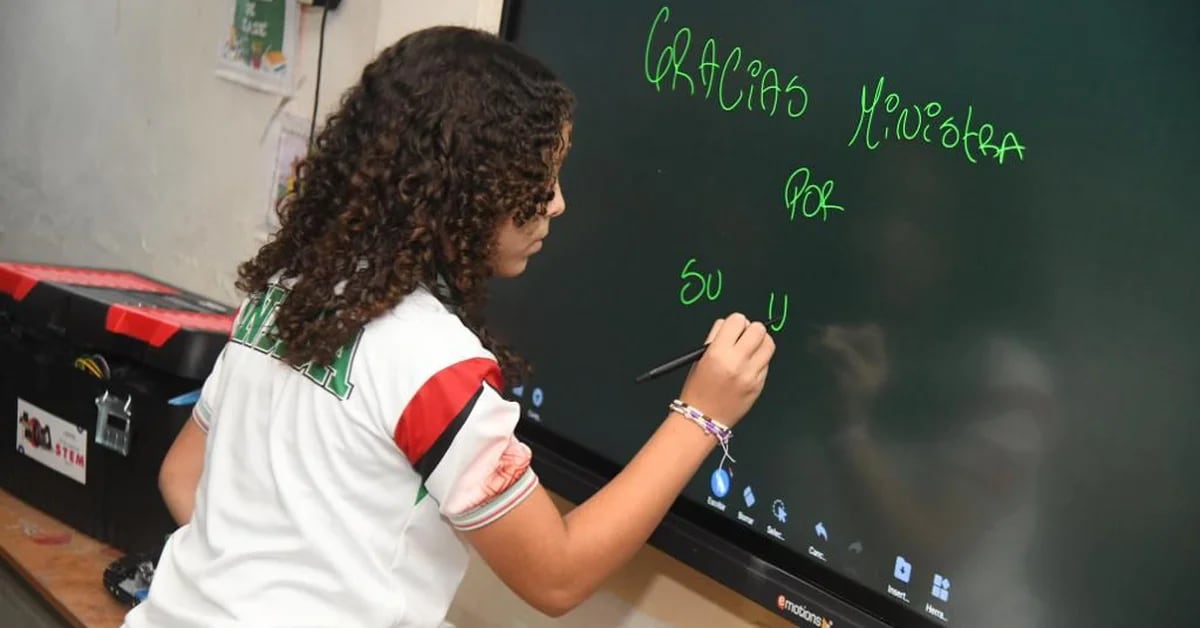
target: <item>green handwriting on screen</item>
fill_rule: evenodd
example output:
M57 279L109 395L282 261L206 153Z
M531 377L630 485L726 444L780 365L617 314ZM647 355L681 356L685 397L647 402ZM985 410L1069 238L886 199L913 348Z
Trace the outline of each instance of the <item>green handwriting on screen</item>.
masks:
M702 46L693 39L692 30L685 26L678 27L669 38L662 36L670 30L664 27L670 20L670 7L663 6L652 21L647 35L644 60L645 77L657 90L684 91L693 97L699 93L706 100L714 100L725 112L743 108L748 111L761 111L772 117L782 109L789 118L800 118L808 107L808 92L794 73L785 82L777 69L756 58L749 58L739 45L723 51L714 37L707 38Z
M794 222L798 208L804 218L813 219L819 217L823 221L827 220L829 212L833 210L844 212L844 207L832 203L832 197L835 185L834 180L827 180L818 185L812 181L812 173L808 167L800 167L793 171L786 181L784 187L784 196L785 204L789 211L789 220Z
M880 76L872 94L864 83L861 93L861 111L857 126L847 146L852 146L860 139L869 150L876 150L883 140L920 141L931 144L936 142L946 149L960 148L969 162L978 164L978 158L990 158L1003 165L1011 152L1020 161L1024 160L1025 147L1014 132L1005 132L997 145L996 140L998 132L992 123L986 122L979 124L974 118L974 107L968 104L963 120L957 123L953 115L942 118L943 108L939 102L932 101L922 105L902 105L900 96L894 92L884 93L885 77ZM884 111L878 110L882 98Z
M710 301L714 301L719 297L722 287L722 274L719 269L715 271L715 286L713 273L703 274L692 269L698 260L691 258L685 264L679 278L684 280L679 292L680 301L684 306L691 305L704 298Z
M771 331L778 332L782 331L787 322L788 308L788 295L782 292L782 298L778 300L779 306L777 309L777 303L776 294L773 290L770 294L767 315L767 320L770 321L779 316L779 320L770 326Z

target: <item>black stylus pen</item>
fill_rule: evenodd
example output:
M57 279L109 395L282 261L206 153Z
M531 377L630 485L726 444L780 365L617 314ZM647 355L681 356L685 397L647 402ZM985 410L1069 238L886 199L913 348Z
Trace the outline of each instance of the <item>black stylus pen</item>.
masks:
M642 383L674 371L682 367L700 359L706 351L708 347L708 342L703 346L653 368L635 379L635 383ZM778 316L766 322L765 326L769 328L774 325L778 324L784 320L784 316Z

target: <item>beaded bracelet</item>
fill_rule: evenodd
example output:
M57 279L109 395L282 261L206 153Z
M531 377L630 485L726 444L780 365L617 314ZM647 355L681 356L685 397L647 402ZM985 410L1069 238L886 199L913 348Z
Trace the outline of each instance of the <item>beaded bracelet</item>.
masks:
M723 457L718 467L723 468L726 460L732 463L737 461L729 454L729 441L732 437L732 429L706 415L701 411L677 399L669 405L670 410L695 423L706 433L716 438L723 451Z

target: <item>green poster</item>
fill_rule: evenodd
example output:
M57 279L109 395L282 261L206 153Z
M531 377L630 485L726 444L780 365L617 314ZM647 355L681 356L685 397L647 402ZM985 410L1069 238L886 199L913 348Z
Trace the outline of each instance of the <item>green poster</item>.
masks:
M294 58L299 27L298 8L294 0L232 0L231 22L220 48L218 74L257 89L286 94L292 91Z

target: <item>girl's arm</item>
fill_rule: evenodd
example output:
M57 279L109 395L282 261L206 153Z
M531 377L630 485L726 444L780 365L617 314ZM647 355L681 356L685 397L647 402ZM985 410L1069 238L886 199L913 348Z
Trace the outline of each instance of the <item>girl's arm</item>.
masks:
M203 467L207 434L194 418L188 421L177 436L168 452L160 469L158 484L169 512L178 524L182 525L190 521L194 507L196 490Z
M715 446L716 440L686 418L670 415L622 472L593 496L564 518L541 488L499 520L465 535L499 577L516 593L537 609L553 617L566 613L585 599L642 547L676 498ZM760 323L748 327L744 317L735 315L713 327L710 348L686 381L680 400L731 426L750 409L763 387L774 344Z
M594 496L563 517L542 487L497 522L466 535L470 542L501 579L525 601L547 615L558 617L581 603L645 543L685 485L715 445L715 440L681 417L668 417L628 466Z

